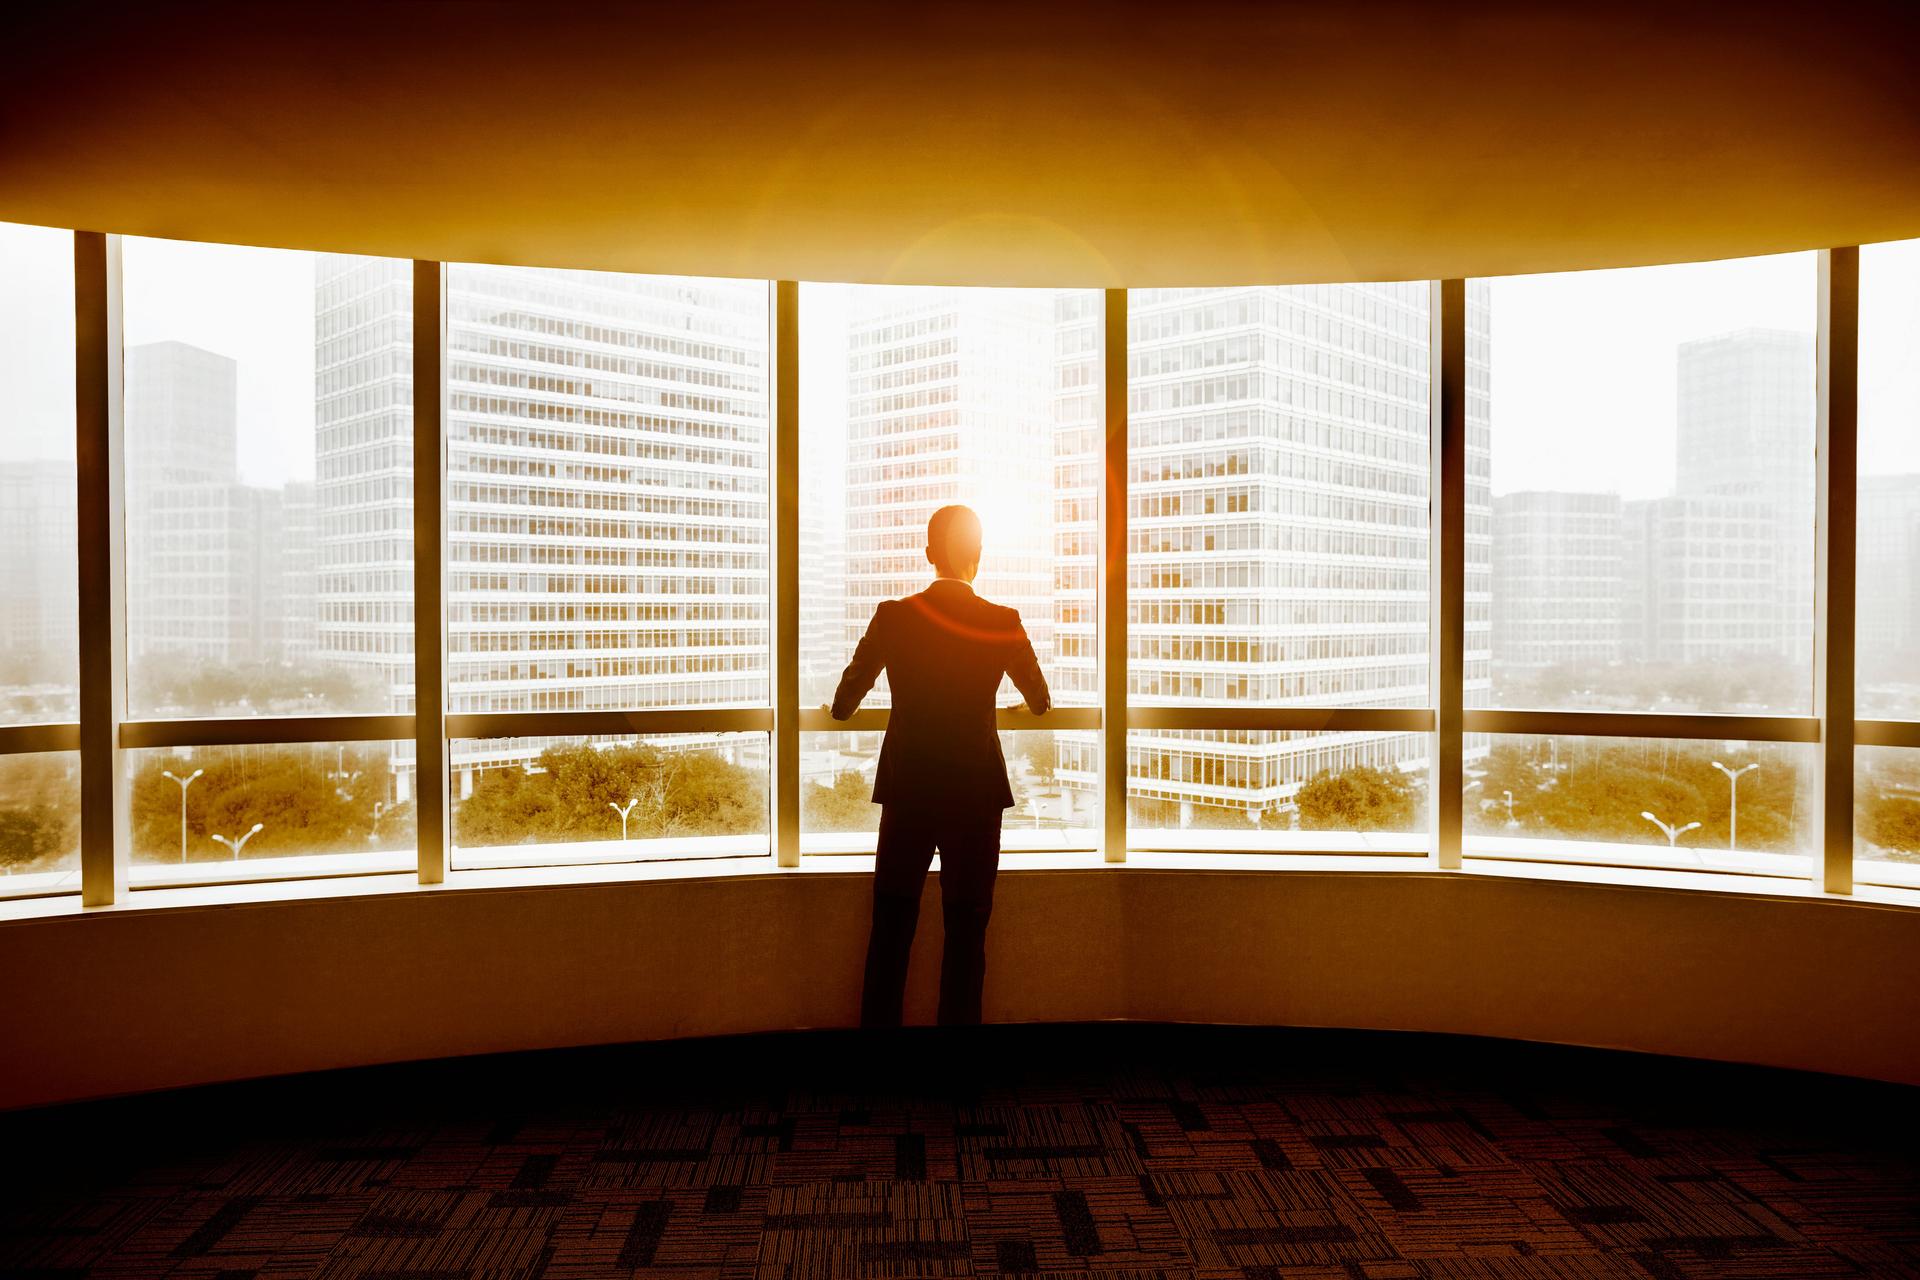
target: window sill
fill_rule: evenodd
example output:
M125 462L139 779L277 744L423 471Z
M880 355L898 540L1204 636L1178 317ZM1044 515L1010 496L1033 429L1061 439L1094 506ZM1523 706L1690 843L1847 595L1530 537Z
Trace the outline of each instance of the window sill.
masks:
M224 883L145 887L110 907L82 908L77 893L0 900L0 923L48 918L365 897L675 881L794 876L862 876L874 869L871 853L806 856L798 868L779 868L768 855L457 869L440 885L420 885L412 871L366 871L364 859L334 858L332 870L294 879L285 875ZM1468 856L1460 872L1440 873L1429 856L1357 855L1341 850L1265 853L1135 850L1123 864L1110 864L1091 851L1009 852L1002 864L1002 874L1090 872L1274 873L1426 877L1448 875L1480 879L1540 881L1729 895L1826 900L1920 910L1920 887L1859 884L1852 894L1828 894L1806 877L1708 870L1576 863L1557 859Z

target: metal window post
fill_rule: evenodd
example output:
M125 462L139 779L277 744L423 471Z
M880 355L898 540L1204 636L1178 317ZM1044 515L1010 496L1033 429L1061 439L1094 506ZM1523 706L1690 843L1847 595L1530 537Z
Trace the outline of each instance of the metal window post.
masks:
M1104 298L1103 346L1105 443L1099 505L1105 555L1100 590L1102 838L1101 847L1105 861L1118 864L1126 861L1128 765L1127 756L1128 704L1128 291L1108 288Z
M1816 433L1814 712L1821 727L1816 789L1817 875L1825 891L1845 894L1853 891L1855 737L1856 571L1859 247L1842 247L1821 251L1818 261L1818 332L1816 352Z
M1462 858L1463 810L1463 729L1466 485L1466 280L1449 278L1432 284L1430 365L1432 462L1430 512L1430 686L1435 712L1430 791L1435 855L1439 869L1459 869Z
M774 403L770 514L771 518L772 566L770 603L773 671L772 809L773 843L776 866L793 868L800 866L800 715L799 528L800 422L798 281L781 280L773 287L772 348Z
M80 832L83 906L102 906L126 899L130 853L129 798L124 780L119 730L126 713L126 547L124 482L122 281L119 237L96 232L74 233L78 609L77 618L80 738Z
M419 883L436 884L445 881L450 855L450 784L445 726L446 696L445 520L444 509L446 371L445 366L445 266L439 261L415 260L413 278L413 448L414 558L414 718L416 819Z

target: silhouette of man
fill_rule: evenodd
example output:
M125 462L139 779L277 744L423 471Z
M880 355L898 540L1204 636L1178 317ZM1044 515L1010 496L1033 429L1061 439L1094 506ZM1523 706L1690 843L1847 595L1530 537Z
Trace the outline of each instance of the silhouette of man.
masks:
M1017 611L982 600L971 589L981 558L982 530L978 516L966 506L950 505L935 512L928 523L926 557L937 575L931 586L916 595L880 603L840 682L831 709L835 719L848 720L884 668L889 678L893 704L871 795L882 807L876 854L872 924L864 974L862 1026L899 1027L909 957L924 883L934 851L940 852L944 939L938 1018L940 1025L979 1024L985 967L984 945L999 857L1002 812L1014 803L996 729L996 693L1003 673L1010 676L1031 710L1043 713L1051 703L1047 686Z

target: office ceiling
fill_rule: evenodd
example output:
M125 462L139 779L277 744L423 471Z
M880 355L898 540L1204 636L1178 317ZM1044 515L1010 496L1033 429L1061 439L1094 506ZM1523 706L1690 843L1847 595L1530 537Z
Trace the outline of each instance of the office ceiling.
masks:
M411 256L757 277L996 284L1165 285L1496 274L1732 256L1920 235L1920 6L1903 3L1586 4L1438 3L957 3L564 3L336 0L332 3L68 4L19 15L0 62L0 218L110 231Z

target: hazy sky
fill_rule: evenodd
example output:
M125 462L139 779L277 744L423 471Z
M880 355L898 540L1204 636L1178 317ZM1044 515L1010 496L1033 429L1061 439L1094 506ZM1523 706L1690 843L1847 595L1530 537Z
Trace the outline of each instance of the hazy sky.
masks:
M1631 497L1667 492L1674 468L1675 350L1684 341L1751 325L1813 331L1815 256L1809 253L1722 263L1500 279L1492 283L1493 488L1611 489ZM234 358L239 364L240 469L247 481L269 484L313 474L313 260L308 254L130 239L124 242L126 341L132 344L175 338ZM71 243L65 233L0 225L0 457L72 456ZM1864 252L1862 316L1862 465L1869 474L1920 470L1920 241ZM803 290L803 412L808 423L844 422L844 377L823 379L821 370L844 369L845 291L811 286ZM838 441L809 429L809 442L832 448Z

